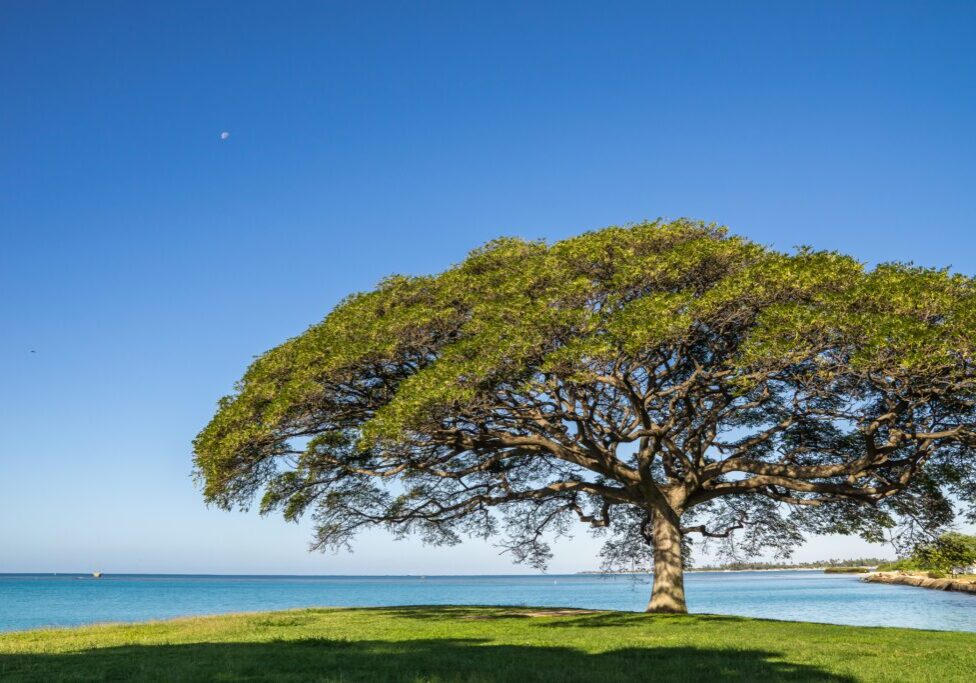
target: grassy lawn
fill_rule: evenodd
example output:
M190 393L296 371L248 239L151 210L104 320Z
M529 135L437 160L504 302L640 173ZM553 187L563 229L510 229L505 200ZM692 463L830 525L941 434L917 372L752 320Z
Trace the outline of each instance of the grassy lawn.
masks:
M154 623L29 631L0 635L0 681L128 680L301 681L464 681L468 682L591 681L610 683L621 681L972 681L976 667L976 634L834 626L708 615L656 616L628 613L458 607L408 607L365 609L317 609L185 619Z

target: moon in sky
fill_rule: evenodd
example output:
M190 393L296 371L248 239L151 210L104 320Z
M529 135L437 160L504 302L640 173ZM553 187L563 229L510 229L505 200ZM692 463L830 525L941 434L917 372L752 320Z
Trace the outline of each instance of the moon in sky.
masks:
M230 137L230 133L226 131L222 131L219 136L221 140L226 140Z

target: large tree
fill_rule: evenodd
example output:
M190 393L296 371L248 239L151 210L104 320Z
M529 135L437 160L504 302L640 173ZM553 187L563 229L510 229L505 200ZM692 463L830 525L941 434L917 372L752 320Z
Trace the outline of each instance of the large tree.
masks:
M195 441L195 463L207 501L225 508L246 507L261 490L261 512L281 509L288 520L312 513L317 549L343 547L361 528L378 525L437 544L457 543L463 535L501 535L516 560L543 566L550 555L545 539L566 532L575 518L606 535L605 558L609 563L653 560L654 582L648 611L684 612L683 566L692 534L749 555L767 547L786 552L808 532L856 533L877 541L892 534L939 530L953 521L954 505L976 502L976 281L966 276L901 263L870 268L842 254L803 249L787 254L765 248L712 225L683 220L609 228L551 244L512 238L492 241L438 276L386 278L375 290L344 299L322 322L258 358Z

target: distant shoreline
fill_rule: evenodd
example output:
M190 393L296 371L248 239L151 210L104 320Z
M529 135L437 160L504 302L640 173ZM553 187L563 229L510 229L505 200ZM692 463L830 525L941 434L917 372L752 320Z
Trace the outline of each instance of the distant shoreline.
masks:
M964 579L944 578L932 578L925 576L900 572L874 572L861 578L862 581L870 583L879 583L893 585L903 585L934 590L966 592L976 594L976 581Z
M105 572L100 578L104 579L113 578L208 579L371 579L375 578L418 579L453 578L515 578L575 576L588 575L639 575L654 573L650 570L608 572L593 570L566 572L512 573L473 574L468 573L452 574L271 574L175 573ZM92 572L0 572L0 578L57 578L94 579ZM821 571L827 567L782 567L780 568L744 569L687 569L684 573L722 573L745 572L794 571Z
M744 569L687 569L684 573L742 573L765 572L794 571L823 571L828 567L782 567L780 568ZM603 575L607 576L622 575L638 575L653 574L653 569L645 571L623 571L615 572L593 571L586 571L576 572L577 575Z

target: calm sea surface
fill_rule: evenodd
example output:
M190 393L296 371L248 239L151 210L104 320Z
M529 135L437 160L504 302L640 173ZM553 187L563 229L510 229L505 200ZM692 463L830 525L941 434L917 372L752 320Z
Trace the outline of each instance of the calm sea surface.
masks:
M118 621L137 621L191 615L322 606L364 606L442 604L557 606L639 611L643 609L650 593L647 578L589 575L374 577L107 575L99 579L78 575L0 575L0 631ZM856 577L808 571L780 571L774 572L692 573L685 576L689 611L854 625L879 625L931 629L976 631L976 595L859 582Z

